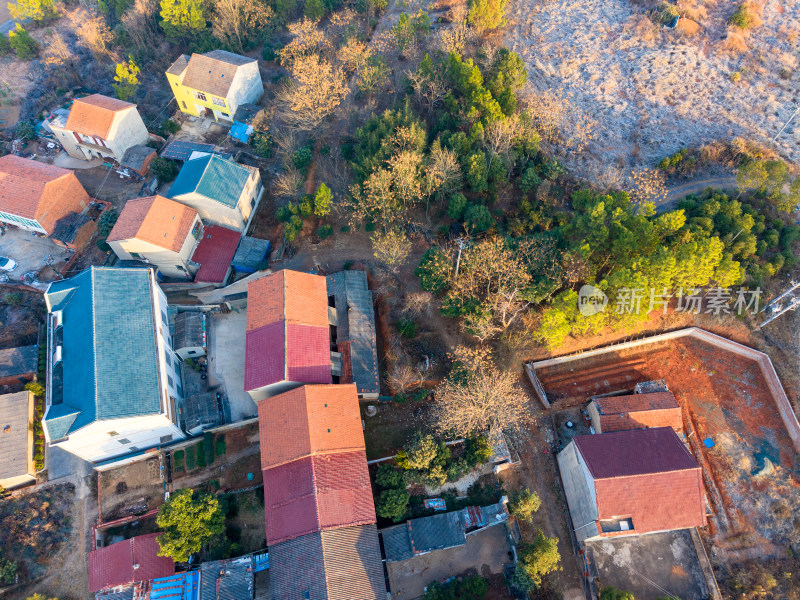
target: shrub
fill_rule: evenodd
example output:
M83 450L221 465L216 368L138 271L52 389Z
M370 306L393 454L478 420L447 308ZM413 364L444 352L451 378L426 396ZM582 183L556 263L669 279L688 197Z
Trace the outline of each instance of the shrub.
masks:
M600 600L635 600L634 595L631 593L626 591L620 590L612 586L603 587L600 592Z
M403 448L396 457L396 461L399 466L406 470L418 470L423 471L428 469L437 458L438 454L438 444L432 435L429 434L425 435L418 433Z
M452 266L450 260L438 247L434 247L427 250L423 256L418 267L415 270L415 274L420 280L420 284L423 290L434 293L440 292L444 290L448 287L450 274Z
M29 141L35 139L36 135L35 129L35 125L32 121L28 120L21 120L17 125L15 133L16 137L25 140Z
M319 21L325 13L325 7L322 0L306 0L304 8L304 16L312 21Z
M17 22L16 29L9 32L9 44L17 56L21 60L29 60L35 57L38 53L39 48L37 43L21 25Z
M410 496L404 489L398 489L388 489L384 490L379 494L376 506L376 515L386 518L391 519L395 522L401 521L406 513Z
M750 3L746 2L741 4L728 20L729 24L740 29L745 30L749 29L760 24L760 20L753 6Z
M449 217L455 221L459 221L462 219L465 209L467 206L467 199L462 193L455 193L449 200L447 212Z
M102 213L98 222L98 233L100 237L105 238L110 234L119 216L118 212L112 208L108 208Z
M397 324L397 328L401 335L406 338L410 339L414 338L417 334L417 325L412 319L408 318L401 318Z
M24 389L32 393L36 396L41 398L45 396L45 386L40 382L28 382L24 387Z
M312 162L313 156L311 147L307 146L303 146L294 152L292 156L292 161L295 167L305 173Z
M0 557L0 582L7 584L11 584L15 582L17 570L17 562L9 560L3 557Z
M220 435L216 440L216 456L219 457L224 456L226 452L226 441L224 435Z
M297 215L292 215L285 227L284 234L287 240L291 242L295 239L302 229L303 223L302 218Z
M508 0L470 0L468 18L469 23L480 32L495 29L505 24L505 6Z
M541 184L541 179L533 166L529 166L525 171L520 179L520 189L525 193L536 190L536 188Z
M319 238L324 240L333 235L333 227L328 224L323 225L317 229L317 234Z
M321 183L316 192L314 199L314 214L319 217L326 217L331 211L332 193L329 187L325 184Z
M150 168L157 178L160 183L166 183L174 180L177 176L180 170L180 166L178 162L160 157L156 157L151 163Z
M167 119L162 126L162 130L165 135L173 134L178 132L181 128L180 124L175 121L171 119Z
M386 489L405 489L405 485L402 473L389 464L384 463L379 466L376 473L376 482L379 487Z
M534 513L538 511L541 505L541 500L537 494L528 489L524 489L513 494L509 504L509 512L519 519L531 523Z
M482 205L470 205L465 212L465 221L471 231L477 233L482 233L488 231L494 224L494 219L486 206Z
M5 295L4 299L5 303L13 306L17 306L21 305L23 301L23 297L22 293L18 292L10 292Z
M488 581L484 578L478 575L474 575L460 580L456 579L449 580L445 584L435 581L427 586L423 600L478 600L484 597L488 590Z
M665 25L671 25L675 19L680 17L680 12L676 6L668 2L662 2L658 9L658 18L659 22Z
M523 584L527 583L529 587L520 589L527 591L542 584L542 576L561 569L557 538L547 538L543 532L539 531L532 543L520 546L519 555L519 561L516 571L524 571L517 582Z
M489 441L485 435L481 435L476 437L468 438L465 441L464 458L469 468L473 468L479 465L486 463L492 456L493 450Z

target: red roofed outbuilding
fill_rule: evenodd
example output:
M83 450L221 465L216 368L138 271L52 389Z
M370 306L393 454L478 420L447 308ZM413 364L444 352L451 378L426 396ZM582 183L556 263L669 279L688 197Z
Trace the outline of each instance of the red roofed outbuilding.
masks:
M158 556L159 547L156 538L160 535L155 533L136 537L90 551L88 559L89 585L90 592L168 576L175 573L174 563L172 559Z
M641 534L702 526L706 524L705 501L701 469L690 452L670 426L575 437L558 455L558 462L576 535L579 541L599 537Z
M325 277L287 270L282 270L251 282L248 286L248 305L245 362L245 390L257 401L306 383L332 383L327 286Z
M671 391L608 397L593 398L588 407L588 412L596 434L642 428L671 427L678 433L682 432L683 425L681 408Z

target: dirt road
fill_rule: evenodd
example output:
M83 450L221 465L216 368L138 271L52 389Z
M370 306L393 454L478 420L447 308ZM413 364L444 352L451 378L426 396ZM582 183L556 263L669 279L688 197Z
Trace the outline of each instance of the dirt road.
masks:
M675 187L671 187L664 201L659 204L659 208L666 208L671 207L679 201L688 195L699 192L708 187L725 190L731 190L736 189L736 177L732 175L721 176L698 180L690 181Z

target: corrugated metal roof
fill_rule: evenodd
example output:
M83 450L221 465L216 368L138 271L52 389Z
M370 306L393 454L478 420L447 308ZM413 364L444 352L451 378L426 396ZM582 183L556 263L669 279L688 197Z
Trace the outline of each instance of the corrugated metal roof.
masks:
M254 594L254 583L251 554L242 557L224 560L202 563L200 570L200 582L201 586L200 595L201 600L245 600L252 599Z
M24 391L16 393L0 395L0 480L21 476L28 474L28 457L33 450L29 448L28 441L29 415L33 398L30 392Z
M38 364L38 345L27 346L0 350L0 378L13 377L32 373L36 373Z
M152 581L150 596L150 600L200 600L199 580L200 576L199 571L191 571L173 575L168 577L158 578Z
M369 290L366 272L362 271L348 270L329 275L327 279L328 294L335 297L337 316L337 343L347 346L352 380L356 383L360 394L369 393L379 393L380 389L379 382L374 313L372 294Z
M174 160L187 161L193 152L205 152L210 153L214 151L215 146L211 144L184 141L180 140L171 140L162 150L160 154L162 158L170 159Z
M201 347L206 347L206 321L205 316L202 312L196 311L184 311L175 315L174 322L173 347L176 351L184 348Z
M52 310L63 310L62 345L60 404L52 404L43 420L53 439L58 439L97 420L112 419L161 413L161 407L156 350L155 320L150 269L91 267L75 277L52 283L45 295Z
M346 527L307 535L274 545L270 547L270 585L272 600L386 600L387 594L384 579L381 555L377 532L374 524L354 527Z

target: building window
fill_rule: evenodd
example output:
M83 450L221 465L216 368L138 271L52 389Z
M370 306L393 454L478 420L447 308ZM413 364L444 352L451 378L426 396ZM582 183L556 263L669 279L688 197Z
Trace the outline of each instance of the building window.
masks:
M168 375L167 380L168 378L168 384L170 388L174 388L174 381L172 377Z
M205 94L200 92L196 92L195 95L196 99L197 99L204 102L208 101Z
M135 446L130 446L129 449L130 452L135 452L139 450L139 448Z
M182 101L181 103L184 109L188 108L187 107L187 106L185 101Z
M171 359L168 352L165 352L165 361L168 367L172 368L172 364Z
M133 252L128 253L133 257L131 258L137 259L137 260L141 258L141 256L139 253Z
M190 355L195 355L199 354L199 352L195 350L189 350L187 353Z
M119 435L118 432L114 431L107 432L109 436L114 437Z
M162 310L161 312L162 320L165 326L168 326L168 316L166 312Z
M161 436L160 439L160 443L166 443L172 441L173 437L171 434L169 435Z
M177 389L177 392L178 396L183 397L183 391L181 386L179 384L176 389Z
M121 439L117 440L120 444L125 445L131 443L129 439L125 438L119 438Z
M226 107L226 103L224 99L215 97L212 97L212 101L214 105L222 107Z
M256 201L254 197L253 199L251 199L251 208L252 210L255 206Z

